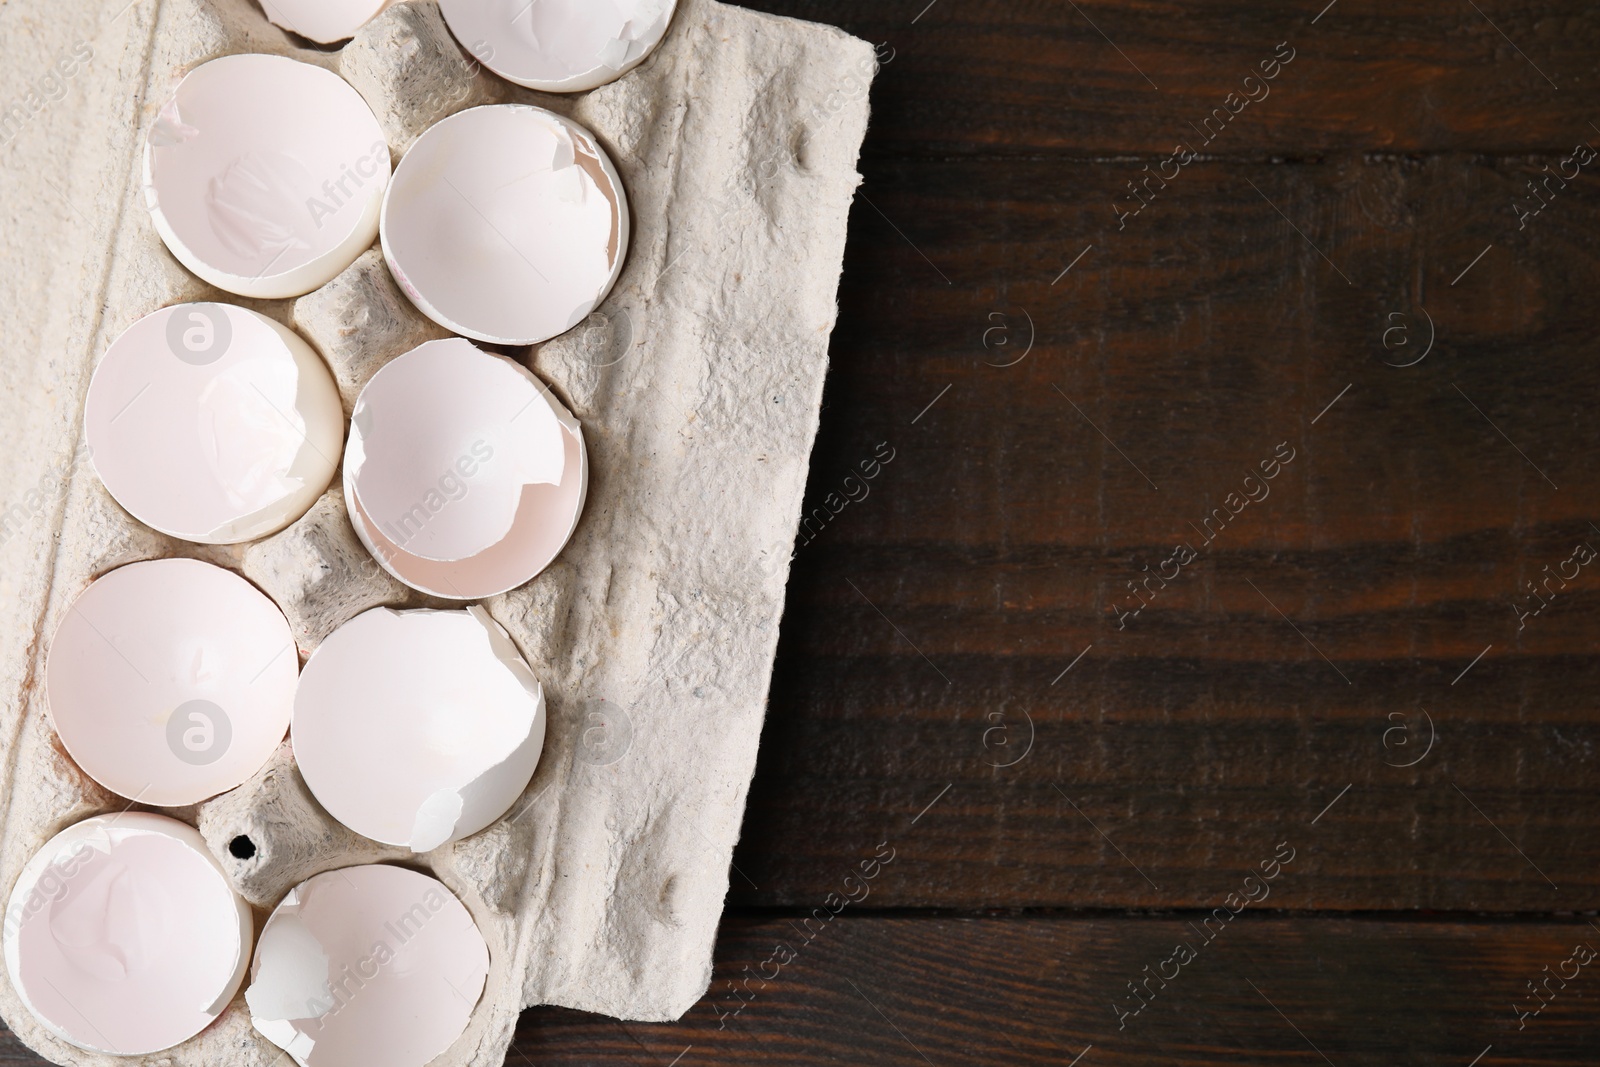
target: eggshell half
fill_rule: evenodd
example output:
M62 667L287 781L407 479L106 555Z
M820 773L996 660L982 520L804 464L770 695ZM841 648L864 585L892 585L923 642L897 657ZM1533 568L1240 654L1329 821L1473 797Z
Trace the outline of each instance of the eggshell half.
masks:
M381 239L386 260L399 286L424 314L451 331L480 341L510 345L535 344L565 332L582 322L609 293L621 271L629 239L629 214L621 181L604 150L586 129L556 114L530 105L508 104L471 108L442 120L421 136L401 161L382 206Z
M348 39L396 0L261 0L264 11L272 23L321 44L331 44Z
M345 467L346 500L357 534L386 569L414 588L452 599L481 599L523 585L550 564L574 532L587 492L588 456L578 423L537 377L519 364L458 338L427 343L386 364L365 387L356 404Z
M45 685L51 719L69 755L95 782L128 799L165 808L194 804L240 785L264 764L284 738L291 717L298 672L298 653L286 618L270 600L241 576L190 558L131 563L93 582L73 603L57 627L47 658Z
M233 544L273 534L303 516L326 488L336 471L343 442L343 411L331 372L308 344L287 328L255 312L220 302L171 306L137 321L112 344L94 374L86 401L85 430L93 465L112 496L133 516L158 531L196 543Z
M577 92L592 89L615 80L641 63L664 38L676 6L676 0L439 0L445 19L458 40L494 72L518 85L549 92Z
M487 980L489 948L468 911L443 883L427 875L390 865L364 865L319 874L292 889L263 927L246 996L255 1028L303 1067L422 1067L447 1050L465 1031Z
M292 738L298 766L309 788L329 814L354 831L379 842L425 852L480 831L504 815L518 799L535 771L545 736L545 703L542 687L504 630L480 607L460 611L372 609L358 616L327 637L308 661L295 699Z
M565 464L561 424L541 382L522 366L458 338L429 342L384 365L363 389L354 408L347 472L364 509L388 538L408 553L432 560L453 561L474 556L506 538L526 486L561 483Z
M9 898L3 946L11 983L29 1012L54 1035L81 1049L128 1057L163 1051L197 1035L223 1012L240 986L250 957L252 915L195 829L161 815L129 812L86 819L55 836L26 864Z
M200 278L229 292L258 299L301 296L329 282L372 244L392 168L387 141L371 109L353 87L326 69L276 55L232 55L204 63L185 76L149 131L144 154L145 199L157 231L175 257Z

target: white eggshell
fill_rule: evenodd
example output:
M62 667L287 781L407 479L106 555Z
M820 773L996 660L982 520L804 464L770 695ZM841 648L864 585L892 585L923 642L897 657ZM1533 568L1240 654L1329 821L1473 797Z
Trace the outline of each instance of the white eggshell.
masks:
M506 538L526 487L536 484L560 485L565 465L561 423L546 398L547 390L529 371L509 359L486 353L458 338L429 342L384 365L363 389L354 408L347 473L364 508L384 533L407 553L433 560L452 561L472 557Z
M272 23L321 44L331 44L348 39L396 0L261 0L265 12Z
M301 517L326 489L337 467L343 440L343 413L332 373L307 343L282 325L254 312L225 303L171 306L137 321L111 345L91 381L85 408L85 432L92 462L111 495L133 516L154 529L194 543L231 544L271 535Z
M319 874L292 889L263 927L246 996L255 1029L305 1067L422 1067L446 1051L464 1033L486 983L489 961L488 947L468 911L441 881L394 865L364 865Z
M408 554L384 536L365 511L347 478L345 486L352 524L362 542L388 573L413 589L446 599L480 600L505 593L529 582L553 562L575 531L586 499L589 474L587 453L582 433L574 423L563 431L568 470L559 486L531 485L525 490L510 532L501 542L481 554L462 561L439 562Z
M354 831L379 842L425 852L480 831L505 814L519 798L536 768L545 736L545 703L542 687L504 630L479 607L461 611L372 609L358 616L327 637L308 661L295 699L292 735L295 757L308 787L329 814Z
M80 1048L109 1055L132 1056L165 1051L199 1033L223 1012L241 984L250 955L253 917L196 830L181 822L148 813L127 812L90 818L57 834L26 864L9 898L3 949L12 985L31 1014L54 1035Z
M588 461L580 426L546 386L523 366L457 338L427 343L385 365L365 387L356 404L345 466L346 500L357 534L388 572L417 589L451 599L483 599L525 584L551 563L575 531L587 492Z
M528 105L509 104L471 108L444 119L421 136L401 161L384 201L380 231L384 256L399 286L424 314L451 331L480 341L510 345L535 344L565 332L584 320L610 291L622 269L628 245L629 215L621 180L606 153L588 130L554 113Z
M276 55L231 55L202 64L187 75L160 112L147 137L144 156L145 199L158 233L178 260L205 281L229 292L258 299L302 296L330 281L372 244L392 167L386 139L371 109L353 87L326 69Z
M466 49L497 74L517 84L548 92L577 92L592 89L615 80L641 63L664 38L676 6L676 0L440 0L441 9L451 30Z
M287 620L274 603L243 578L210 564L186 558L133 563L101 577L79 596L59 623L47 656L45 687L50 715L67 752L84 772L109 790L136 802L166 807L195 804L240 785L265 763L285 737L291 716L298 671L298 655Z

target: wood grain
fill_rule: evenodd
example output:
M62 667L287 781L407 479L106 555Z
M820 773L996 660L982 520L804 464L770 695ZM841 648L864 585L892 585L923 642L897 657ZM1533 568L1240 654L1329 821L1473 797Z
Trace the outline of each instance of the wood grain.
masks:
M1247 912L1206 943L1187 922L1173 919L838 919L803 950L788 921L738 919L725 929L712 1001L672 1027L633 1026L553 1010L525 1013L516 1046L529 1063L633 1063L722 1064L1047 1065L1095 1067L1261 1063L1362 1065L1443 1064L1465 1066L1483 1052L1478 1066L1592 1064L1600 1054L1595 963L1573 980L1521 1028L1512 1005L1533 1003L1524 983L1560 967L1580 942L1600 947L1600 933L1583 923L1508 925L1401 921L1249 919ZM1137 1015L1119 1016L1138 1002L1125 986L1163 968L1179 943L1193 947L1196 956L1163 988L1159 976L1140 989L1149 1002ZM801 953L766 986L756 974L780 943Z
M1600 12L1579 0L1533 0L1443 4L1419 0L1299 0L1291 4L1256 4L1227 0L1162 3L1149 0L867 0L755 0L751 6L839 25L890 50L891 63L873 89L877 132L866 147L870 159L888 155L1029 155L1052 151L1100 161L1131 153L1166 153L1227 101L1228 94L1265 96L1241 108L1223 135L1196 147L1215 157L1307 159L1338 152L1519 153L1567 148L1594 135L1592 95L1600 69ZM1286 42L1294 57L1265 88L1244 84Z
M1583 567L1538 616L1519 621L1528 586L1591 544L1600 430L1590 411L1600 380L1592 350L1597 181L1583 176L1519 233L1508 211L1528 164L1434 158L1292 166L1198 163L1121 232L1101 214L1130 165L1089 167L1065 161L876 163L865 187L874 207L858 203L830 392L807 507L828 521L800 544L762 754L734 884L738 903L806 906L830 888L831 866L899 833L948 784L951 792L918 823L905 865L881 892L893 907L1205 907L1215 896L1216 874L1272 840L1306 841L1308 855L1281 897L1285 908L1535 910L1592 907L1600 866L1596 694L1600 692L1600 566ZM1236 517L1227 499L1283 447L1295 455ZM1167 585L1128 591L1187 542L1198 557ZM847 478L882 442L896 455L871 481ZM1348 785L1351 793L1313 829L1309 822ZM1095 247L1057 284L1051 281L1091 241Z

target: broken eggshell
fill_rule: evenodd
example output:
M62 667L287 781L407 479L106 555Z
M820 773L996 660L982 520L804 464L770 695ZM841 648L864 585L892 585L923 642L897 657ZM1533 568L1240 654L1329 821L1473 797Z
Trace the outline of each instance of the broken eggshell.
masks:
M550 111L526 104L473 107L444 119L424 133L402 159L383 202L380 233L384 256L398 285L425 315L453 332L484 342L509 345L538 344L582 323L610 291L622 269L629 238L629 213L621 180L608 156L588 130Z
M452 561L474 556L502 540L509 531L525 485L561 483L564 469L562 428L542 383L523 367L458 338L427 342L383 366L362 390L354 410L347 473L366 511L405 552L432 560Z
M333 44L348 39L396 0L261 0L264 11L272 23L319 44Z
M147 137L144 156L145 201L157 231L175 257L200 278L231 293L258 298L301 297L331 280L372 244L392 167L386 139L370 107L353 87L328 70L278 55L231 55L202 64L189 73L160 112Z
M295 699L292 732L294 753L306 784L327 812L350 829L380 843L426 852L484 829L508 811L529 783L541 754L545 733L545 702L542 687L508 635L481 607L464 610L369 610L333 632L309 658Z
M406 868L379 864L351 867L319 874L292 889L263 927L246 996L255 1029L305 1067L422 1067L447 1050L464 1033L486 983L489 960L488 948L469 912L441 881Z
M233 544L274 534L303 516L331 482L342 447L343 413L333 375L307 342L283 326L252 311L223 303L196 303L165 308L134 323L109 348L92 378L85 406L85 432L92 463L112 497L135 518L161 532L196 543Z
M516 363L457 338L426 343L385 365L364 388L355 406L344 477L346 499L356 533L387 571L415 589L450 599L482 599L508 591L532 579L553 561L576 529L588 488L588 458L579 424L535 375Z
M413 589L446 599L467 600L487 599L520 587L538 575L556 558L574 532L584 506L588 482L587 455L581 431L574 425L563 432L569 473L558 486L534 485L526 487L509 535L490 549L469 559L455 562L438 562L407 554L384 536L368 516L347 481L346 494L353 526L362 542L388 573Z
M241 576L191 558L138 562L112 571L90 585L69 608L55 632L46 661L45 690L51 719L69 755L95 782L130 800L165 807L192 805L237 787L263 766L282 741L290 722L299 663L288 621L274 603Z
M168 1050L199 1033L223 1012L240 986L250 957L252 915L195 829L176 820L148 813L128 812L91 818L56 834L25 866L10 896L4 932L4 953L12 985L31 1014L54 1035L82 1049L121 1057Z
M440 7L453 33L468 51L501 77L525 87L550 92L578 92L593 89L619 78L642 62L665 37L677 0L440 0Z

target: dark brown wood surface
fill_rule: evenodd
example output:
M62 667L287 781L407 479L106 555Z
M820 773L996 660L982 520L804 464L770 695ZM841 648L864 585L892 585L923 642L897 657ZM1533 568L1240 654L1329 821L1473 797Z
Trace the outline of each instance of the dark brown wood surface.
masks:
M896 460L799 553L771 711L736 884L739 903L802 906L829 889L831 858L860 854L951 786L920 824L922 853L883 896L893 906L1203 906L1218 866L1244 862L1259 839L1289 835L1352 786L1320 825L1319 850L1285 894L1286 907L1530 910L1593 907L1600 862L1600 770L1596 765L1600 567L1569 564L1541 614L1526 587L1600 539L1593 519L1600 377L1593 342L1597 182L1576 182L1520 240L1455 228L1467 197L1510 201L1512 164L1439 160L1207 165L1123 235L1092 229L1120 174L1059 162L879 164L886 189L873 197L959 285L948 286L870 210L860 211L829 415L837 424L819 449L811 506L819 508L878 439L891 442ZM1038 343L1015 367L980 343L986 327L1026 335L1030 317ZM1029 220L1001 238L961 207L959 189ZM1236 518L1227 503L1262 460L1295 455ZM1197 555L1167 587L1152 578L1145 608L1127 584L1159 570L1179 544ZM1052 289L1052 274L1092 241L1096 246ZM1426 346L1430 316L1436 344L1417 366L1391 367ZM1454 288L1449 283L1493 240L1493 246Z
M755 0L752 6L836 24L884 46L843 281L834 358L762 749L708 998L677 1026L628 1025L550 1008L526 1013L511 1064L1415 1064L1600 1064L1600 973L1543 984L1544 1010L1529 989L1600 939L1600 557L1597 490L1600 160L1576 166L1574 147L1600 140L1600 10L1582 0L1346 0L1250 5L1231 0ZM1263 898L1202 946L1204 919L1250 892L1280 847L1293 850ZM1119 1029L1138 982L1192 941L1198 957ZM849 874L884 847L894 851L861 898L824 926L804 920L852 891ZM38 1063L12 1044L0 1063ZM777 944L796 954L771 978Z
M1590 7L1315 6L938 3L910 26L900 5L796 4L887 45L841 299L834 370L808 505L815 529L799 546L768 725L734 884L735 904L804 908L832 889L838 867L922 815L902 866L873 899L885 907L1204 908L1262 842L1314 836L1279 906L1307 910L1434 909L1531 913L1595 907L1600 868L1600 716L1600 568L1574 561L1594 548L1600 369L1594 355L1600 181L1573 160L1573 146L1600 136L1588 123L1600 30ZM1242 85L1241 56L1270 59L1287 38L1295 52L1264 100L1240 110L1199 160L1167 165L1169 140ZM870 484L845 480L883 441L896 456ZM1276 455L1294 455L1270 482L1245 480Z
M784 919L726 921L713 996L675 1026L638 1026L572 1013L525 1015L513 1064L768 1064L997 1065L1089 1065L1334 1064L1344 1067L1426 1064L1490 1067L1595 1063L1600 1050L1600 976L1569 961L1580 944L1600 949L1600 933L1583 922L1520 924L1236 918L1208 941L1186 920L841 918L808 944ZM1561 968L1578 975L1536 1001L1525 985ZM779 944L795 950L793 963L762 968ZM1163 967L1180 944L1194 951L1190 963Z

